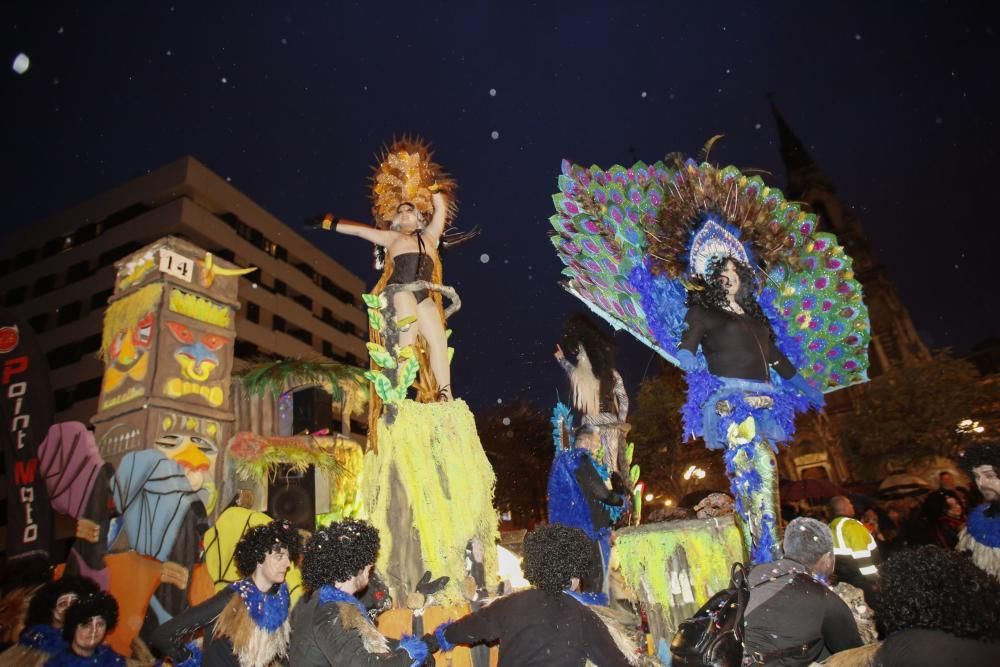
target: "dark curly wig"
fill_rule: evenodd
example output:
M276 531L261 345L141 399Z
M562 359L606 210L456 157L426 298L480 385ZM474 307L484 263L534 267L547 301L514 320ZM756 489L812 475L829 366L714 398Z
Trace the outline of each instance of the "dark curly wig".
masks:
M119 610L117 601L110 594L100 591L80 598L68 608L62 632L63 639L68 643L72 643L75 632L78 626L85 623L95 616L100 616L105 620L108 634L117 626Z
M995 640L1000 639L1000 584L973 563L967 556L929 544L915 549L901 552L888 560L882 568L881 577L882 604L879 608L879 620L886 634L916 628L942 631L957 637Z
M237 544L234 556L236 567L241 576L246 577L253 573L257 565L263 563L266 557L270 553L284 548L288 550L290 560L295 563L301 552L302 538L293 524L286 520L275 520L267 524L253 527L247 530Z
M712 260L708 265L705 278L698 281L696 286L704 288L688 290L687 301L688 306L696 305L709 310L728 310L728 300L725 287L720 277L726 263L731 261L740 281L740 286L736 296L736 302L747 315L765 324L770 328L770 324L756 299L757 279L751 267L732 257L723 257Z
M578 347L582 345L589 359L595 376L600 382L602 393L607 393L611 391L613 386L613 373L615 369L615 341L589 317L581 314L575 314L568 320L559 343L565 353L572 355L576 357L578 353Z
M974 468L985 465L991 465L1000 473L1000 441L986 441L971 444L965 449L959 457L959 462L962 468L972 477Z
M346 581L352 577L367 566L375 563L380 545L380 538L377 530L368 523L355 520L347 520L340 522L335 522L324 528L319 529L309 540L305 548L302 570L303 583L308 590L315 591L324 585Z
M570 586L570 579L574 577L584 579L587 575L591 560L592 544L581 530L560 525L545 525L537 528L524 539L524 549L523 572L526 579L535 587L551 595L558 595Z
M31 597L25 621L26 628L35 625L51 625L53 620L53 613L58 599L67 594L74 594L79 598L98 593L101 588L89 578L77 576L65 576L60 579L45 584Z

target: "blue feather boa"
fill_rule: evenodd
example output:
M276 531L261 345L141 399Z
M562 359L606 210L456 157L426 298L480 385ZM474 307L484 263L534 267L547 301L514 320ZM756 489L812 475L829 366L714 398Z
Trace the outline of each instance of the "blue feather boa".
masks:
M969 514L966 525L967 532L979 543L992 548L1000 548L1000 516L992 517L985 516L985 510L989 508L989 504L983 504L973 509Z
M282 582L276 594L265 593L258 588L251 578L246 578L229 585L242 599L251 618L257 626L269 632L277 630L286 620L288 616L290 599L289 592L286 584Z
M445 634L447 629L454 621L447 621L436 628L433 634L437 640L441 651L447 652L453 650L457 646L448 640Z
M321 587L317 592L320 604L339 603L351 604L357 608L365 618L371 624L372 622L363 603L357 597L328 584Z
M68 644L63 640L61 631L47 624L38 624L25 629L22 633L19 639L20 644L35 650L44 652L52 655L68 648Z
M45 667L124 667L126 663L122 656L106 645L99 645L93 655L87 658L78 656L68 649L64 650L45 663Z

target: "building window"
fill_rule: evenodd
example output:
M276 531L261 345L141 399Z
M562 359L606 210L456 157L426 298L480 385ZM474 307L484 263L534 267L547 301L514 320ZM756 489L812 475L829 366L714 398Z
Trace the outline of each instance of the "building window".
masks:
M56 284L56 274L49 274L37 280L33 289L33 296L36 297L43 295L53 290Z
M316 273L314 269L309 264L303 263L296 264L296 268L305 275L312 280Z
M260 315L260 308L258 304L251 302L247 302L246 307L246 319L251 322L255 323L259 323Z
M292 299L301 305L306 309L311 311L313 304L312 299L305 295L297 295Z
M110 215L103 220L102 224L102 228L106 231L126 222L131 219L152 209L143 203L137 203L122 209Z
M307 345L312 345L312 336L311 332L301 329L293 329L287 332L289 335L299 340Z
M101 341L101 335L100 333L94 334L86 338L79 342L78 352L80 356L96 353L99 350Z
M41 257L42 259L50 257L61 252L64 248L64 241L62 237L59 238L51 239L44 244L41 250Z
M275 314L273 318L272 328L274 331L283 332L286 330L286 322L284 318Z
M69 389L61 389L54 392L55 412L61 412L67 410L72 407L73 401L72 391Z
M92 295L90 302L90 309L93 310L102 309L107 307L109 298L113 295L113 289L107 289Z
M29 319L28 322L35 334L40 334L45 332L48 327L48 313L42 313Z
M288 255L287 250L283 247L279 245L275 254L275 258L281 261L288 261Z
M76 386L73 394L74 402L78 402L96 398L100 393L102 381L102 377L95 377L82 382Z
M84 243L94 239L99 233L99 225L96 223L91 223L86 225L85 225L77 230L74 235L74 243L79 244Z
M57 310L57 326L59 326L74 322L80 319L81 311L81 302L77 301L65 305L58 309Z
M280 295L287 295L287 285L283 281L276 279L274 285L273 292Z
M333 359L334 353L332 344L328 341L323 340L322 345L322 352L323 356Z
M10 270L10 259L4 259L0 261L0 275L6 275Z
M86 278L89 274L89 262L85 261L81 261L71 265L67 272L67 277L66 284L72 284L80 281Z
M4 305L9 307L19 305L24 302L28 291L26 286L19 286L8 291L5 296Z
M21 252L14 258L14 268L15 270L23 268L32 264L36 258L36 252L33 248Z
M234 356L241 359L251 359L258 356L259 350L257 345L247 341L238 339L234 347Z
M101 254L97 263L101 267L111 264L116 261L123 258L130 253L142 247L142 243L136 241L132 241L109 250Z
M46 355L50 370L54 370L74 363L79 359L78 348L78 343L72 342L55 348L49 351Z

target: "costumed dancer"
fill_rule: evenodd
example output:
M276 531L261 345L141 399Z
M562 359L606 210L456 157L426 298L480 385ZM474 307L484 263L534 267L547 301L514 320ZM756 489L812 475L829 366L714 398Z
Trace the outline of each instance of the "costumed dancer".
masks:
M608 667L640 664L642 658L633 642L614 624L609 613L601 607L589 607L587 597L580 595L580 582L587 574L591 557L591 542L582 531L565 526L547 525L538 528L527 536L524 542L523 573L533 587L499 599L482 609L453 622L438 627L434 634L441 649L447 651L459 644L468 645L499 641L499 667L577 667L584 664Z
M438 248L443 240L446 247L452 241L445 238L445 228L452 223L457 211L454 195L457 186L432 159L431 147L419 140L404 139L395 142L385 151L372 179L372 210L375 226L326 215L320 223L321 228L365 239L376 245L376 268L384 268L382 277L372 292L379 295L392 285L393 318L397 324L401 322L398 343L400 349L416 344L421 337L425 345L419 347L426 351L426 364L422 364L418 401L449 400L453 397L445 322L440 290L428 289L428 285L442 286L442 271ZM381 344L381 336L373 336L373 343ZM376 420L381 411L373 408Z
M614 345L612 340L601 332L587 317L575 316L569 321L561 342L556 348L554 356L570 380L573 406L582 416L582 424L597 430L603 450L603 465L620 474L625 466L620 457L624 455L625 438L629 428L627 421L629 402L621 376L614 367ZM576 357L576 364L571 363L565 356L563 347Z
M245 578L231 584L206 601L183 612L157 628L152 635L152 644L156 650L173 660L175 665L186 667L202 664L214 666L251 667L265 667L287 655L289 636L289 613L290 595L284 578L292 562L298 559L301 549L301 538L294 526L287 520L275 520L270 523L248 529L237 545L234 556L239 573ZM203 647L199 649L195 643L188 643L189 637L204 627Z
M585 425L573 433L571 416L568 407L560 403L554 408L553 421L556 452L549 478L547 490L549 522L582 530L591 541L592 547L589 570L581 583L581 590L591 596L592 603L607 604L609 592L608 577L612 527L626 508L626 490L621 477L596 459L596 453L602 446L598 432Z
M588 170L564 161L559 193L554 198L558 213L552 217L553 243L566 267L566 289L616 328L623 328L686 372L689 396L682 412L687 433L703 437L707 447L722 450L748 547L754 562L766 562L779 556L776 446L793 438L795 413L823 405L822 392L867 380L868 313L848 258L833 235L816 232L816 217L787 202L778 191L732 167L721 168L675 157L672 163Z
M418 667L430 658L433 648L418 637L405 637L397 643L386 638L376 629L365 607L357 596L366 590L378 552L380 541L378 531L368 523L354 520L333 523L316 531L306 545L302 568L303 580L309 594L298 603L292 615L292 637L289 662L297 667L363 667L371 665Z
M970 511L965 527L961 530L956 550L970 552L973 562L1000 582L1000 441L992 441L972 444L960 455L960 462L964 469L974 480L985 502Z
M62 635L66 648L56 654L46 663L46 667L125 667L126 663L125 658L103 643L106 635L116 627L118 619L118 604L110 594L99 591L77 599L66 611Z
M67 609L79 599L95 595L100 591L99 585L87 578L75 576L65 576L58 580L47 583L37 590L30 600L25 621L25 628L16 644L0 654L0 667L40 667L57 654L68 648L67 641L63 639L63 631Z

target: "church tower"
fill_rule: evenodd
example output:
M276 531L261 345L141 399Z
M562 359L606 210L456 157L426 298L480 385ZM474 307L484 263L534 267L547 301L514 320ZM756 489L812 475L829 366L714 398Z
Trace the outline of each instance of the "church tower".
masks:
M805 203L819 219L820 229L834 233L854 262L855 272L864 289L864 299L868 307L871 322L870 377L880 375L890 367L930 358L930 352L917 333L907 309L902 302L896 289L875 257L869 242L854 211L840 200L832 183L810 156L804 145L792 131L776 107L771 107L777 124L782 158L785 165L788 181L785 192L788 199Z
M817 215L820 229L834 233L852 259L856 275L864 290L864 300L868 307L871 326L871 337L869 377L876 377L894 366L905 365L930 358L930 352L917 333L908 311L884 269L878 262L857 216L838 196L832 182L814 161L777 109L772 105L780 142L780 150L787 174L786 199L806 204L809 211ZM852 411L863 399L864 387L854 386L827 394L827 408L821 413L811 413L799 420L795 447L779 456L785 475L793 478L828 477L840 482L851 476L839 434L839 416Z

